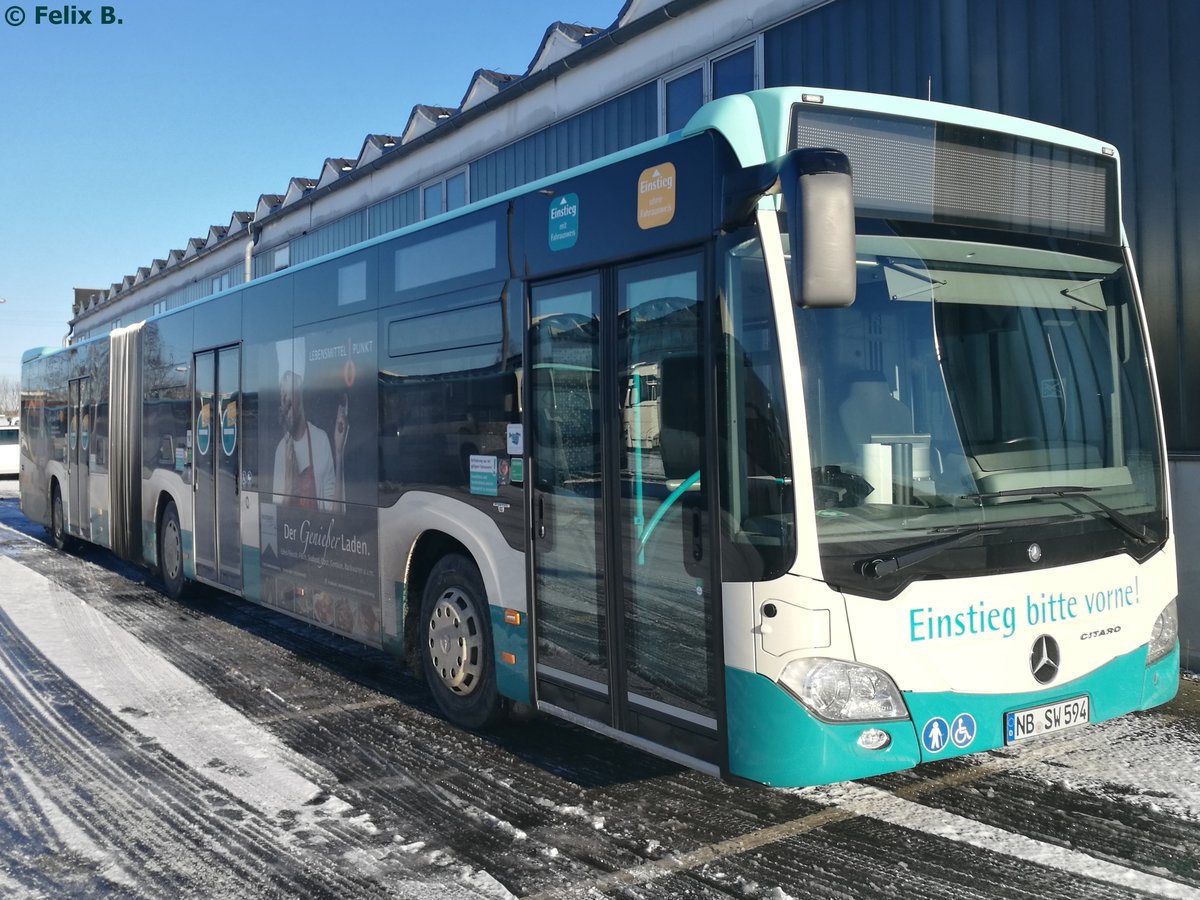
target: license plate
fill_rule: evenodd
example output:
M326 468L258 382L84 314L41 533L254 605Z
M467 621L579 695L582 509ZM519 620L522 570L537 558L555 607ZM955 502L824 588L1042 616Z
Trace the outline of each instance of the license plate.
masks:
M1090 719L1090 711L1089 698L1085 695L1051 704L1006 713L1005 718L1006 745L1012 743L1088 723Z

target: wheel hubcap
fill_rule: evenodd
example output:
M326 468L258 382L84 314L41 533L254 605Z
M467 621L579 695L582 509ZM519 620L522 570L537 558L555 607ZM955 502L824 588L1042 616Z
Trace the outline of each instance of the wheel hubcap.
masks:
M472 692L477 684L482 671L483 651L482 629L478 620L478 613L470 599L460 590L452 588L445 591L436 602L428 623L428 648L433 668L447 688L457 694L466 695Z
M178 574L181 553L180 549L178 528L173 521L167 525L164 537L163 560L163 569L169 578L174 579Z

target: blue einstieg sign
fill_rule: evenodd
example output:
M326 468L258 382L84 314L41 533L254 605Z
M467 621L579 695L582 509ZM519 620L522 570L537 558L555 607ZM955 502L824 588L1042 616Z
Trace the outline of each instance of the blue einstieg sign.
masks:
M569 249L575 245L578 237L579 217L579 206L577 194L571 193L555 197L551 202L549 209L549 246L552 251Z

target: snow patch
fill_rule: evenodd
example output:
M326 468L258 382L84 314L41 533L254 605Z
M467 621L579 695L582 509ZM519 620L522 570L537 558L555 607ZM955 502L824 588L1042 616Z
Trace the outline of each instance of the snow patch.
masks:
M95 865L101 877L115 885L131 890L137 888L137 883L122 867L113 853L102 848L37 784L36 780L17 768L15 759L9 759L6 766L6 775L17 778L37 804L38 811L45 819L58 838L68 850ZM15 892L10 894L6 891L4 896L18 896Z
M1095 880L1167 898L1196 898L1197 891L1189 886L1093 857L1085 853L1050 844L942 810L903 799L881 789L858 783L845 783L826 788L805 789L805 794L811 798L833 804L856 814L876 819L901 828L911 829Z
M268 817L303 808L324 791L317 780L333 783L334 778L232 708L78 597L7 557L0 557L0 582L8 588L0 594L0 608L59 670L135 731L157 742L163 749ZM332 797L319 808L326 814L349 805Z

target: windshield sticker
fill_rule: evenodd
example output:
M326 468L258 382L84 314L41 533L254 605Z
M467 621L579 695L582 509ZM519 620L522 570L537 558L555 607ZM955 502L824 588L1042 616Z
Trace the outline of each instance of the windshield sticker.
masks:
M673 164L666 163L644 170L639 177L638 184L637 225L644 230L666 225L672 221L675 212L676 192L676 173Z
M497 456L471 455L469 459L469 489L471 494L486 496L498 496L499 474L498 460Z
M554 251L565 250L575 246L578 237L579 225L579 202L576 194L570 193L553 198L549 207L549 250Z
M1056 378L1046 378L1041 380L1041 397L1044 399L1064 399L1064 393L1062 383Z

